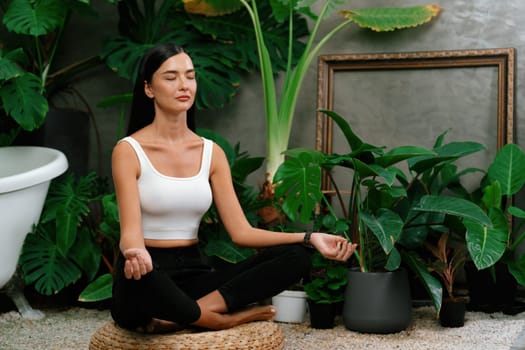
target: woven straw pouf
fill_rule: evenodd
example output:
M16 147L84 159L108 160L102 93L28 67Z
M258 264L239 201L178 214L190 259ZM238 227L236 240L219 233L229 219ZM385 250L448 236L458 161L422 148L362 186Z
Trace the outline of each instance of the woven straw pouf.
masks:
M256 350L264 350L283 349L284 343L284 336L279 326L271 321L262 321L247 323L230 329L217 331L186 331L168 334L145 334L128 331L117 326L110 320L93 334L90 341L89 350L181 350L243 350L247 349Z

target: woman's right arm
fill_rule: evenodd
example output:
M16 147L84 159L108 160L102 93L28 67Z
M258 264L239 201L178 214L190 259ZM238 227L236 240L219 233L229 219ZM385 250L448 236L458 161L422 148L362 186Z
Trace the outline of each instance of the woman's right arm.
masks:
M121 231L120 236L120 249L126 260L124 270L126 278L140 279L141 276L152 270L152 263L151 258L145 247L142 231L140 207L137 180L140 170L139 162L135 153L131 146L126 142L120 142L115 147L112 154L112 173L119 211L120 227Z

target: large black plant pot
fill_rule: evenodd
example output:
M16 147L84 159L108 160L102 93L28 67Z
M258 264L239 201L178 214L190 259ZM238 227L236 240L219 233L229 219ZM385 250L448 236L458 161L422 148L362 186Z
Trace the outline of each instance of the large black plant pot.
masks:
M395 333L406 329L412 320L412 311L411 294L406 269L401 269L391 272L362 272L352 269L348 273L348 284L345 293L345 300L343 308L343 323L350 330L366 333Z
M507 266L502 263L496 263L494 267L495 275L495 280L489 269L477 270L476 266L469 261L465 266L468 288L469 298L469 302L467 306L468 310L490 313L503 311L506 313L513 313L512 310L515 300L517 289L517 282L507 269Z
M335 319L337 308L336 304L330 303L317 303L312 301L308 299L309 312L310 316L310 327L318 329L330 329L334 327L335 323Z

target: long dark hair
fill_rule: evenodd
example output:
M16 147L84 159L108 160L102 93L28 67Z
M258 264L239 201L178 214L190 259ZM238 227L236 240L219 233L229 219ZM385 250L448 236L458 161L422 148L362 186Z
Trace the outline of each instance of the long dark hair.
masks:
M136 78L134 86L127 135L129 135L144 127L152 122L155 114L153 100L146 95L144 91L144 82L150 83L153 75L157 70L166 60L175 55L186 52L182 47L171 43L164 43L156 46L147 51L140 61L139 69ZM195 120L194 116L195 107L194 105L188 110L187 117L187 123L189 128L195 132Z

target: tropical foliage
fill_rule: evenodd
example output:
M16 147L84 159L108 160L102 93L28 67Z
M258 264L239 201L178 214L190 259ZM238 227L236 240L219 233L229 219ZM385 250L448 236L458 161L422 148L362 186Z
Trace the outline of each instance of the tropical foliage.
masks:
M108 269L112 268L113 259L118 242L117 232L101 232L98 227L96 204L107 191L107 184L94 174L91 173L76 180L73 175L69 174L52 181L40 220L34 231L26 236L20 258L20 264L27 284L34 284L35 289L41 294L48 295L55 294L83 277L88 281L93 280L99 272L101 260L105 262Z
M253 39L255 34L249 16L244 12L233 13L213 18L185 12L181 0L123 0L118 2L119 24L119 35L111 37L106 44L101 55L111 69L123 78L134 80L140 58L150 48L160 43L171 42L183 46L191 55L196 71L197 82L199 87L196 102L197 109L219 108L230 102L240 84L240 75L259 67L256 43ZM288 56L288 40L292 40L296 48L292 53L292 61L296 62L304 44L298 40L309 33L305 21L297 14L293 14L295 25L290 39L287 30L287 20L283 23L278 21L272 16L269 2L261 2L260 9L262 18L261 24L268 36L267 43L273 64L273 69L277 71L285 69L287 61L283 57Z
M326 154L315 150L303 149L290 150L285 153L288 157L275 174L276 196L283 201L282 207L287 216L294 220L309 222L319 214L319 208L331 215L336 223L334 233L343 235L359 244L355 257L362 271L395 270L403 263L411 268L424 283L438 310L441 304L441 284L428 273L425 263L420 258L419 253L429 232L449 230L454 217L490 226L490 219L476 203L453 194L466 192L460 182L461 176L480 170L476 169L466 169L459 171L454 163L459 159L484 149L483 145L473 142L456 142L444 143L445 133L438 137L432 149L415 146L400 146L389 150L365 142L356 135L346 120L334 112L322 111L334 120L343 133L349 147L348 154ZM343 171L351 181L350 195L346 203L331 173L337 169ZM330 194L322 186L322 174L328 177L340 205L339 212L335 207ZM408 172L403 171L402 162Z
M49 108L49 100L51 96L70 82L71 77L101 63L100 59L96 55L59 69L54 68L57 49L61 42L62 36L68 25L72 14L94 14L88 0L0 0L0 15L2 22L0 29L0 103L0 145L9 145L22 129L30 131L38 128L43 124Z
M500 149L490 165L486 176L480 186L482 194L480 205L490 218L490 224L485 224L471 220L465 220L466 232L466 240L469 253L477 269L493 268L497 261L501 261L507 265L511 273L521 285L525 285L525 255L518 255L517 248L525 238L523 227L525 223L525 211L513 204L513 197L522 190L525 183L525 153L517 144L507 144Z
M226 13L233 13L244 8L251 19L254 29L261 70L261 77L264 93L267 135L266 173L271 184L275 172L284 159L283 151L287 150L297 102L303 81L312 62L316 58L324 44L343 28L351 23L377 31L389 31L417 26L426 23L439 13L440 8L434 5L394 8L375 8L340 11L342 22L322 37L318 35L322 21L330 16L340 6L349 2L345 0L323 0L320 12L316 15L310 7L318 1L280 0L270 1L272 17L279 22L288 23L287 49L283 51L286 62L286 70L282 89L276 89L276 75L273 51L270 44L272 36L267 33L264 22L268 15L259 12L265 2L250 0L184 0L185 11L213 16L222 16ZM293 34L298 23L295 15L298 12L306 14L313 20L313 26L305 45L297 46ZM296 53L300 52L300 59L295 63Z

